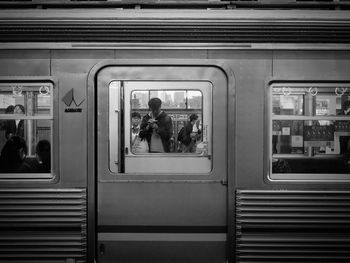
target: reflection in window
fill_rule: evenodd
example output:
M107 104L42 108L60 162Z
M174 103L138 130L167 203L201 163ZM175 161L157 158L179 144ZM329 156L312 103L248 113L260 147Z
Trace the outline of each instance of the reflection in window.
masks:
M322 85L314 86L292 85L288 87L280 85L275 85L271 87L272 106L271 104L272 116L272 147L271 151L272 155L272 173L331 174L349 174L350 168L350 88L343 86L342 87Z
M201 91L195 90L161 90L137 91L131 93L131 142L130 144L132 153L137 154L164 152L177 153L181 153L204 154L207 141L203 143L203 118L202 101L203 99ZM152 103L150 107L148 103L156 98L162 102L159 111L159 115L152 110ZM152 140L161 141L162 145L158 145L155 149ZM155 135L159 135L158 140Z
M0 89L0 146L1 150L0 157L0 173L49 173L51 170L51 151L52 129L52 84L15 84L1 84Z

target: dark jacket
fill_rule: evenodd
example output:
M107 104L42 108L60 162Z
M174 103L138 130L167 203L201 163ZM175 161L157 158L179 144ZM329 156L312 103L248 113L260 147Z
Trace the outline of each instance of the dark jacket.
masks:
M18 169L21 165L23 161L20 154L20 149L21 149L26 153L27 151L24 139L17 136L12 136L5 144L2 149L1 151L0 158L0 172L6 173L10 173L17 172Z
M182 142L185 146L189 146L192 141L191 135L193 127L193 124L189 121L187 122L186 122L183 128L182 127L178 135L178 141ZM198 135L200 139L201 130L198 130Z
M50 168L50 164L41 163L40 164L36 158L25 158L18 170L19 173L49 173L51 172Z
M165 152L170 152L170 140L172 136L173 131L172 126L172 121L171 117L167 115L163 110L158 116L159 117L155 118L157 120L158 130L158 134L160 135L164 149ZM146 138L146 139L149 145L150 144L153 131L152 128L148 130L146 128L151 117L149 114L148 114L143 117L140 127L139 137L142 139Z
M10 136L18 136L24 138L24 121L22 120L19 121L18 126L16 126L16 121L14 120L7 120L5 126L6 131L5 135L8 140Z

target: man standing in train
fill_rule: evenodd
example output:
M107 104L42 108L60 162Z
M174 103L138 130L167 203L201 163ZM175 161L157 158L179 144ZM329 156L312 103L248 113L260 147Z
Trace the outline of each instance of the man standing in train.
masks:
M146 138L149 145L149 152L155 153L170 152L171 139L173 130L172 127L172 119L165 112L161 110L161 106L162 102L159 98L151 98L148 103L150 112L143 117L141 124L140 131L139 135L141 139Z

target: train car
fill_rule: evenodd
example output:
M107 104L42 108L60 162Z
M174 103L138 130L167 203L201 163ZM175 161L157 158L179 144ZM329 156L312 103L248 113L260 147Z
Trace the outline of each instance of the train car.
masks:
M321 262L342 263L350 260L350 1L267 1L263 0L247 1L123 1L48 1L0 1L0 262L63 262L67 263L158 262L278 263Z

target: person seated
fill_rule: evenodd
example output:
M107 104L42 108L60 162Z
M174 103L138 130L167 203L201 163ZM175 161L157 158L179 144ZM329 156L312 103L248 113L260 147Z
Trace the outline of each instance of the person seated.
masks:
M19 168L20 168L27 154L27 148L26 143L24 139L18 136L12 136L5 144L1 152L0 159L0 172L3 173L14 173L19 172Z
M19 169L19 172L24 173L50 173L51 169L51 151L50 142L46 140L42 140L40 141L39 141L36 147L36 158L26 158Z

